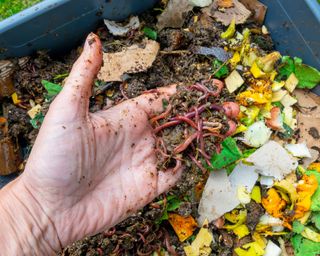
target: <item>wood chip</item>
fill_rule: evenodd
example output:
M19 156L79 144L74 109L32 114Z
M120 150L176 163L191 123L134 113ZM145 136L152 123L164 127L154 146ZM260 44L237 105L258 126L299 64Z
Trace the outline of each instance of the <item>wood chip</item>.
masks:
M235 20L237 25L238 24L244 24L251 15L251 12L241 3L237 0L233 0L233 2L234 6L230 8L222 8L224 9L219 8L219 0L215 0L209 7L203 8L203 12L214 18L218 21L222 23L223 25L228 26L232 21L234 17Z
M158 18L157 28L160 30L167 27L174 28L181 28L185 20L185 17L188 12L193 9L193 7L189 0L170 0L166 8Z
M306 142L308 147L320 151L320 106L319 108L320 102L320 97L308 91L299 90L295 90L294 93L298 100L299 111L297 114L298 127L300 130L300 137L299 142Z
M12 140L7 137L1 140L0 141L0 175L8 175L12 173L16 172L19 164L19 157L17 154L13 143Z
M239 0L241 3L245 5L245 7L251 11L253 16L252 19L262 25L264 21L266 14L267 10L267 6L256 0Z
M136 44L126 48L120 52L112 53L104 53L103 58L104 64L100 71L97 78L106 82L115 81L122 81L121 77L125 74L138 73L147 70L151 66L155 59L158 53L160 46L156 41L150 40L144 40L143 42L144 46L142 47Z

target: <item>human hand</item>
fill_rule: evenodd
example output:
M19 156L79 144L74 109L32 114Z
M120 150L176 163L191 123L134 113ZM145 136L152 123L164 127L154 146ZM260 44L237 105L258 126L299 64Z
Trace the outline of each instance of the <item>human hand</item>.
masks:
M171 170L157 171L157 160L154 149L155 142L149 120L152 113L162 111L162 99L167 98L176 91L174 86L162 89L157 93L148 93L134 99L128 100L107 110L89 114L89 98L91 94L92 84L100 68L102 61L101 42L97 36L90 34L87 39L81 56L74 65L63 89L52 103L41 128L27 163L24 173L6 189L6 193L10 194L10 199L4 206L10 208L10 201L18 202L15 207L19 207L22 200L31 217L33 224L39 227L38 233L46 236L47 245L43 250L57 250L87 235L94 234L109 228L139 209L175 184L181 173L181 168L176 171ZM46 223L47 233L43 232L42 222Z

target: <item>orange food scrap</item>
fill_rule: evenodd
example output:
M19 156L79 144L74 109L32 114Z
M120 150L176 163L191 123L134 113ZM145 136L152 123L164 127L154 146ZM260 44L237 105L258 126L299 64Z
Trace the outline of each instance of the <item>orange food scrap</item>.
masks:
M310 164L308 168L308 170L314 170L318 172L320 172L320 162L317 162Z
M195 194L195 198L199 201L201 198L204 188L204 183L200 181L200 182L197 183L194 189Z
M178 237L181 243L187 239L192 235L194 231L197 227L197 224L195 220L191 215L186 217L178 214L173 213L169 213L168 216L169 223L170 223Z
M270 188L267 193L267 197L264 197L262 200L262 204L263 206L269 214L273 216L278 218L282 216L282 210L285 208L286 204L285 200L283 200L277 191L273 188Z
M219 7L222 8L230 8L234 6L233 0L218 0L217 2Z
M311 176L303 175L302 179L298 182L298 185L296 189L298 194L298 198L296 203L294 219L298 219L304 216L304 214L310 210L311 204L311 198L317 189L318 185L318 183L315 175L309 175Z

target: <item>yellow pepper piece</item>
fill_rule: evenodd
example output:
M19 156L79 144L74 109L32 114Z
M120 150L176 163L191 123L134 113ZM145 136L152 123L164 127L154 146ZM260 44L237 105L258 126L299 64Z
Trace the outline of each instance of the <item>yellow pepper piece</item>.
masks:
M264 249L259 245L260 244L256 242L253 242L246 244L241 247L235 249L236 254L239 256L260 256L264 255Z
M262 248L264 249L266 246L267 240L258 233L256 232L254 232L252 236L253 240L258 243L261 247Z
M261 190L259 186L254 186L254 188L252 190L251 194L251 198L257 203L261 203Z
M235 52L233 56L230 60L230 64L234 67L241 61L241 58L239 52Z
M266 76L266 72L265 74L258 66L256 62L254 62L251 67L250 70L250 71L255 78L261 78Z
M268 103L271 99L272 95L268 94L270 93L255 92L251 90L247 90L249 91L245 91L239 94L236 99L240 104L245 106L254 105L259 105Z
M310 164L308 168L306 169L310 170L314 170L318 172L320 172L320 162L316 162L311 164Z
M276 76L279 74L274 70L270 73L270 79L269 77L270 81L274 81Z
M301 235L304 237L317 243L320 243L320 234L307 227L302 231Z
M244 223L246 220L247 215L247 211L245 210L240 210L239 212L237 211L232 214L236 214L236 218L234 223L233 221L231 222L236 224L233 225L226 225L222 228L224 228L228 230L233 230ZM236 213L237 212L239 213Z
M233 135L244 132L245 131L248 129L245 125L241 124L237 126L236 130L233 134Z
M211 248L210 246L213 240L213 236L206 227L207 225L208 227L208 221L205 221L205 222L196 237L192 244L184 247L184 250L187 256L197 256L201 255L204 256L209 256L211 252Z
M285 199L284 201L276 190L277 189L272 188L270 189L269 189L267 193L267 197L263 198L262 201L262 205L266 210L269 214L277 218L282 216L282 211L286 205Z
M20 103L21 103L21 101L18 96L16 92L12 94L11 97L14 104L16 105Z
M245 224L243 224L239 226L234 229L233 231L238 237L240 239L249 234L250 234L250 232L248 228Z
M283 86L284 88L285 83L284 81L276 82L278 81L273 81L272 86L272 91L274 92L279 91Z
M292 210L293 208L298 196L296 190L296 189L293 184L286 180L281 180L280 182L276 182L274 185L274 189L275 187L281 194L283 199L288 202L290 200L288 200L290 197L291 207ZM289 197L288 199L286 199L286 195L290 196Z
M229 39L233 37L236 31L235 24L235 19L233 19L230 24L226 31L221 34L221 38L225 39Z
M187 216L187 217L179 215L180 214L170 213L168 215L168 220L171 225L172 226L180 241L181 242L182 242L189 238L193 233L197 226L197 224L193 217L191 216Z
M296 205L294 218L296 219L301 218L303 217L305 213L309 211L311 206L311 198L315 191L317 190L318 184L317 180L315 175L309 175L311 176L303 175L302 179L298 182L298 185L296 189L298 194L297 202Z

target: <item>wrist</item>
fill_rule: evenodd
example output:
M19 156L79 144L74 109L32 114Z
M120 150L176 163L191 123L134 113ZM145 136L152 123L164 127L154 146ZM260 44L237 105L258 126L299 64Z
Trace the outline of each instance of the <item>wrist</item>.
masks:
M0 238L1 250L4 255L52 255L61 250L60 242L56 231L54 225L48 216L45 214L40 205L24 185L20 176L20 178L12 182L0 191Z

